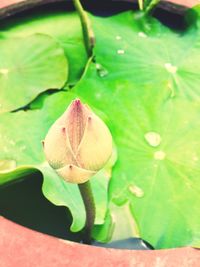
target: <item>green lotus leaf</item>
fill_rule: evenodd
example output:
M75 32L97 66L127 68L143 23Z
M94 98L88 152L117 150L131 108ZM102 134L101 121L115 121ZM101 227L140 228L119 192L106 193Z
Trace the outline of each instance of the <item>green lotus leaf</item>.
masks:
M199 66L200 54L200 33L196 24L180 34L170 30L154 19L146 19L128 12L107 18L100 18L92 17L97 43L95 48L96 64L91 64L80 83L75 88L74 92L92 107L98 110L103 110L109 119L108 123L118 150L118 159L114 168L109 190L109 214L106 223L95 231L95 237L103 242L127 237L128 232L115 234L115 229L122 229L121 225L129 231L129 236L140 236L157 248L165 248L185 246L192 246L198 244L200 227L200 213L199 206L200 202L199 185L200 167L199 163L200 157L200 124L199 119L200 109L199 96L200 70ZM125 215L119 216L121 208L121 214L127 214L126 224L122 222Z
M68 12L67 10L64 12L49 11L47 12L42 11L32 12L32 14L25 15L8 19L1 22L0 31L3 37L26 37L33 34L40 33L49 35L56 39L62 47L69 62L69 75L68 84L75 84L80 78L87 62L87 57L82 36L82 31L80 21L78 15L74 12Z
M1 86L0 93L0 113L17 109L28 104L30 102L39 94L49 89L58 89L63 87L67 79L68 73L68 64L63 50L57 42L52 37L41 34L36 34L25 38L16 38L0 39L0 82Z

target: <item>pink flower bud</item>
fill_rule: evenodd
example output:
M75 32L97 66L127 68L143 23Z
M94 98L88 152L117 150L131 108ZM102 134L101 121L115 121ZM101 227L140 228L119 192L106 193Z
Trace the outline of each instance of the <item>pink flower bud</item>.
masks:
M51 127L48 132L43 144L46 157L47 160L51 166L57 173L61 177L65 180L72 183L83 183L87 181L101 169L102 169L112 154L112 137L107 127L101 119L92 112L88 106L82 104L80 100L78 99L72 102L65 112Z

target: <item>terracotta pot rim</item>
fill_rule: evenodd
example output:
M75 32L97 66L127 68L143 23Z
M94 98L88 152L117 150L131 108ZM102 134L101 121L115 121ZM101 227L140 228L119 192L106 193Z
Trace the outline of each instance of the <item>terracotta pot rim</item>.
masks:
M127 249L111 248L101 247L90 245L82 244L77 242L64 239L60 238L44 233L38 231L22 225L19 223L18 223L6 218L6 217L0 215L0 225L2 220L6 223L11 225L11 224L16 227L18 227L19 230L24 231L29 231L33 233L56 239L61 241L64 243L69 244L69 243L74 245L74 246L78 245L77 246L93 248L94 248L113 251L117 250L128 251L135 251L144 253L145 252L149 253L153 253L156 251L164 252L174 250L181 250L187 248L198 250L200 250L200 249L193 247L189 246L170 248L159 249L147 250L141 250Z
M104 266L113 267L115 266L120 267L173 267L199 267L200 257L200 250L189 247L157 250L133 250L119 249L105 248L85 245L57 238L32 230L6 219L1 216L0 219L0 267L16 267L14 266L27 267L37 266L44 267L64 267L68 266L73 267L85 266L100 267Z

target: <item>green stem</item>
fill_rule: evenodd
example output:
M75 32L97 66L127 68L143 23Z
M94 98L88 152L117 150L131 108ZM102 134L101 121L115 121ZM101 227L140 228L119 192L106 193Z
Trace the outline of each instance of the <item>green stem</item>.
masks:
M86 219L85 230L83 239L83 243L87 244L91 244L91 237L92 229L94 224L95 218L95 206L94 199L90 183L88 180L87 182L86 182L82 184L78 184L79 189L84 203L86 214Z
M146 8L145 13L146 15L150 14L153 10L158 4L160 1L161 0L152 0Z
M95 38L91 25L90 21L87 14L83 8L80 2L80 0L73 0L73 2L74 6L77 11L79 15L82 27L83 36L86 50L89 58L91 57L93 53L93 49L95 42Z
M144 6L143 0L138 0L139 9L142 10L143 10Z

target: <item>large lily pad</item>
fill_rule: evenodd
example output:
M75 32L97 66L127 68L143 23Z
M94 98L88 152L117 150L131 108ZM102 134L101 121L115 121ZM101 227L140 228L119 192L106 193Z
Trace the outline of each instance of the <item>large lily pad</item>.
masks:
M0 82L1 86L0 93L0 113L12 110L14 110L26 105L42 92L48 89L59 89L65 84L68 74L68 64L63 50L55 40L49 36L41 34L37 34L24 38L16 38L0 39Z
M48 13L36 11L36 13L25 15L22 17L14 18L1 22L0 31L3 37L26 37L33 34L38 33L47 34L55 38L60 44L63 48L68 59L69 63L69 76L68 83L73 84L79 80L84 68L87 61L87 57L82 36L82 32L81 27L80 20L78 16L75 12L46 12Z
M199 182L200 169L199 165L200 155L200 143L198 139L200 132L199 113L200 115L199 92L200 72L199 65L200 55L199 50L200 32L195 27L182 34L174 33L157 22L134 17L132 13L125 13L114 17L103 19L94 17L93 22L97 40L97 45L95 50L97 65L91 65L76 90L77 95L83 97L86 102L96 108L104 111L109 119L109 125L112 131L117 147L119 157L114 171L109 190L110 212L114 222L110 224L110 217L108 216L107 228L98 229L99 233L95 233L99 239L106 241L111 237L109 229L118 224L113 207L113 204L123 207L128 205L132 214L132 225L136 232L138 227L139 235L157 248L165 248L198 244L200 227L200 205ZM131 223L131 219L127 217L127 225Z

